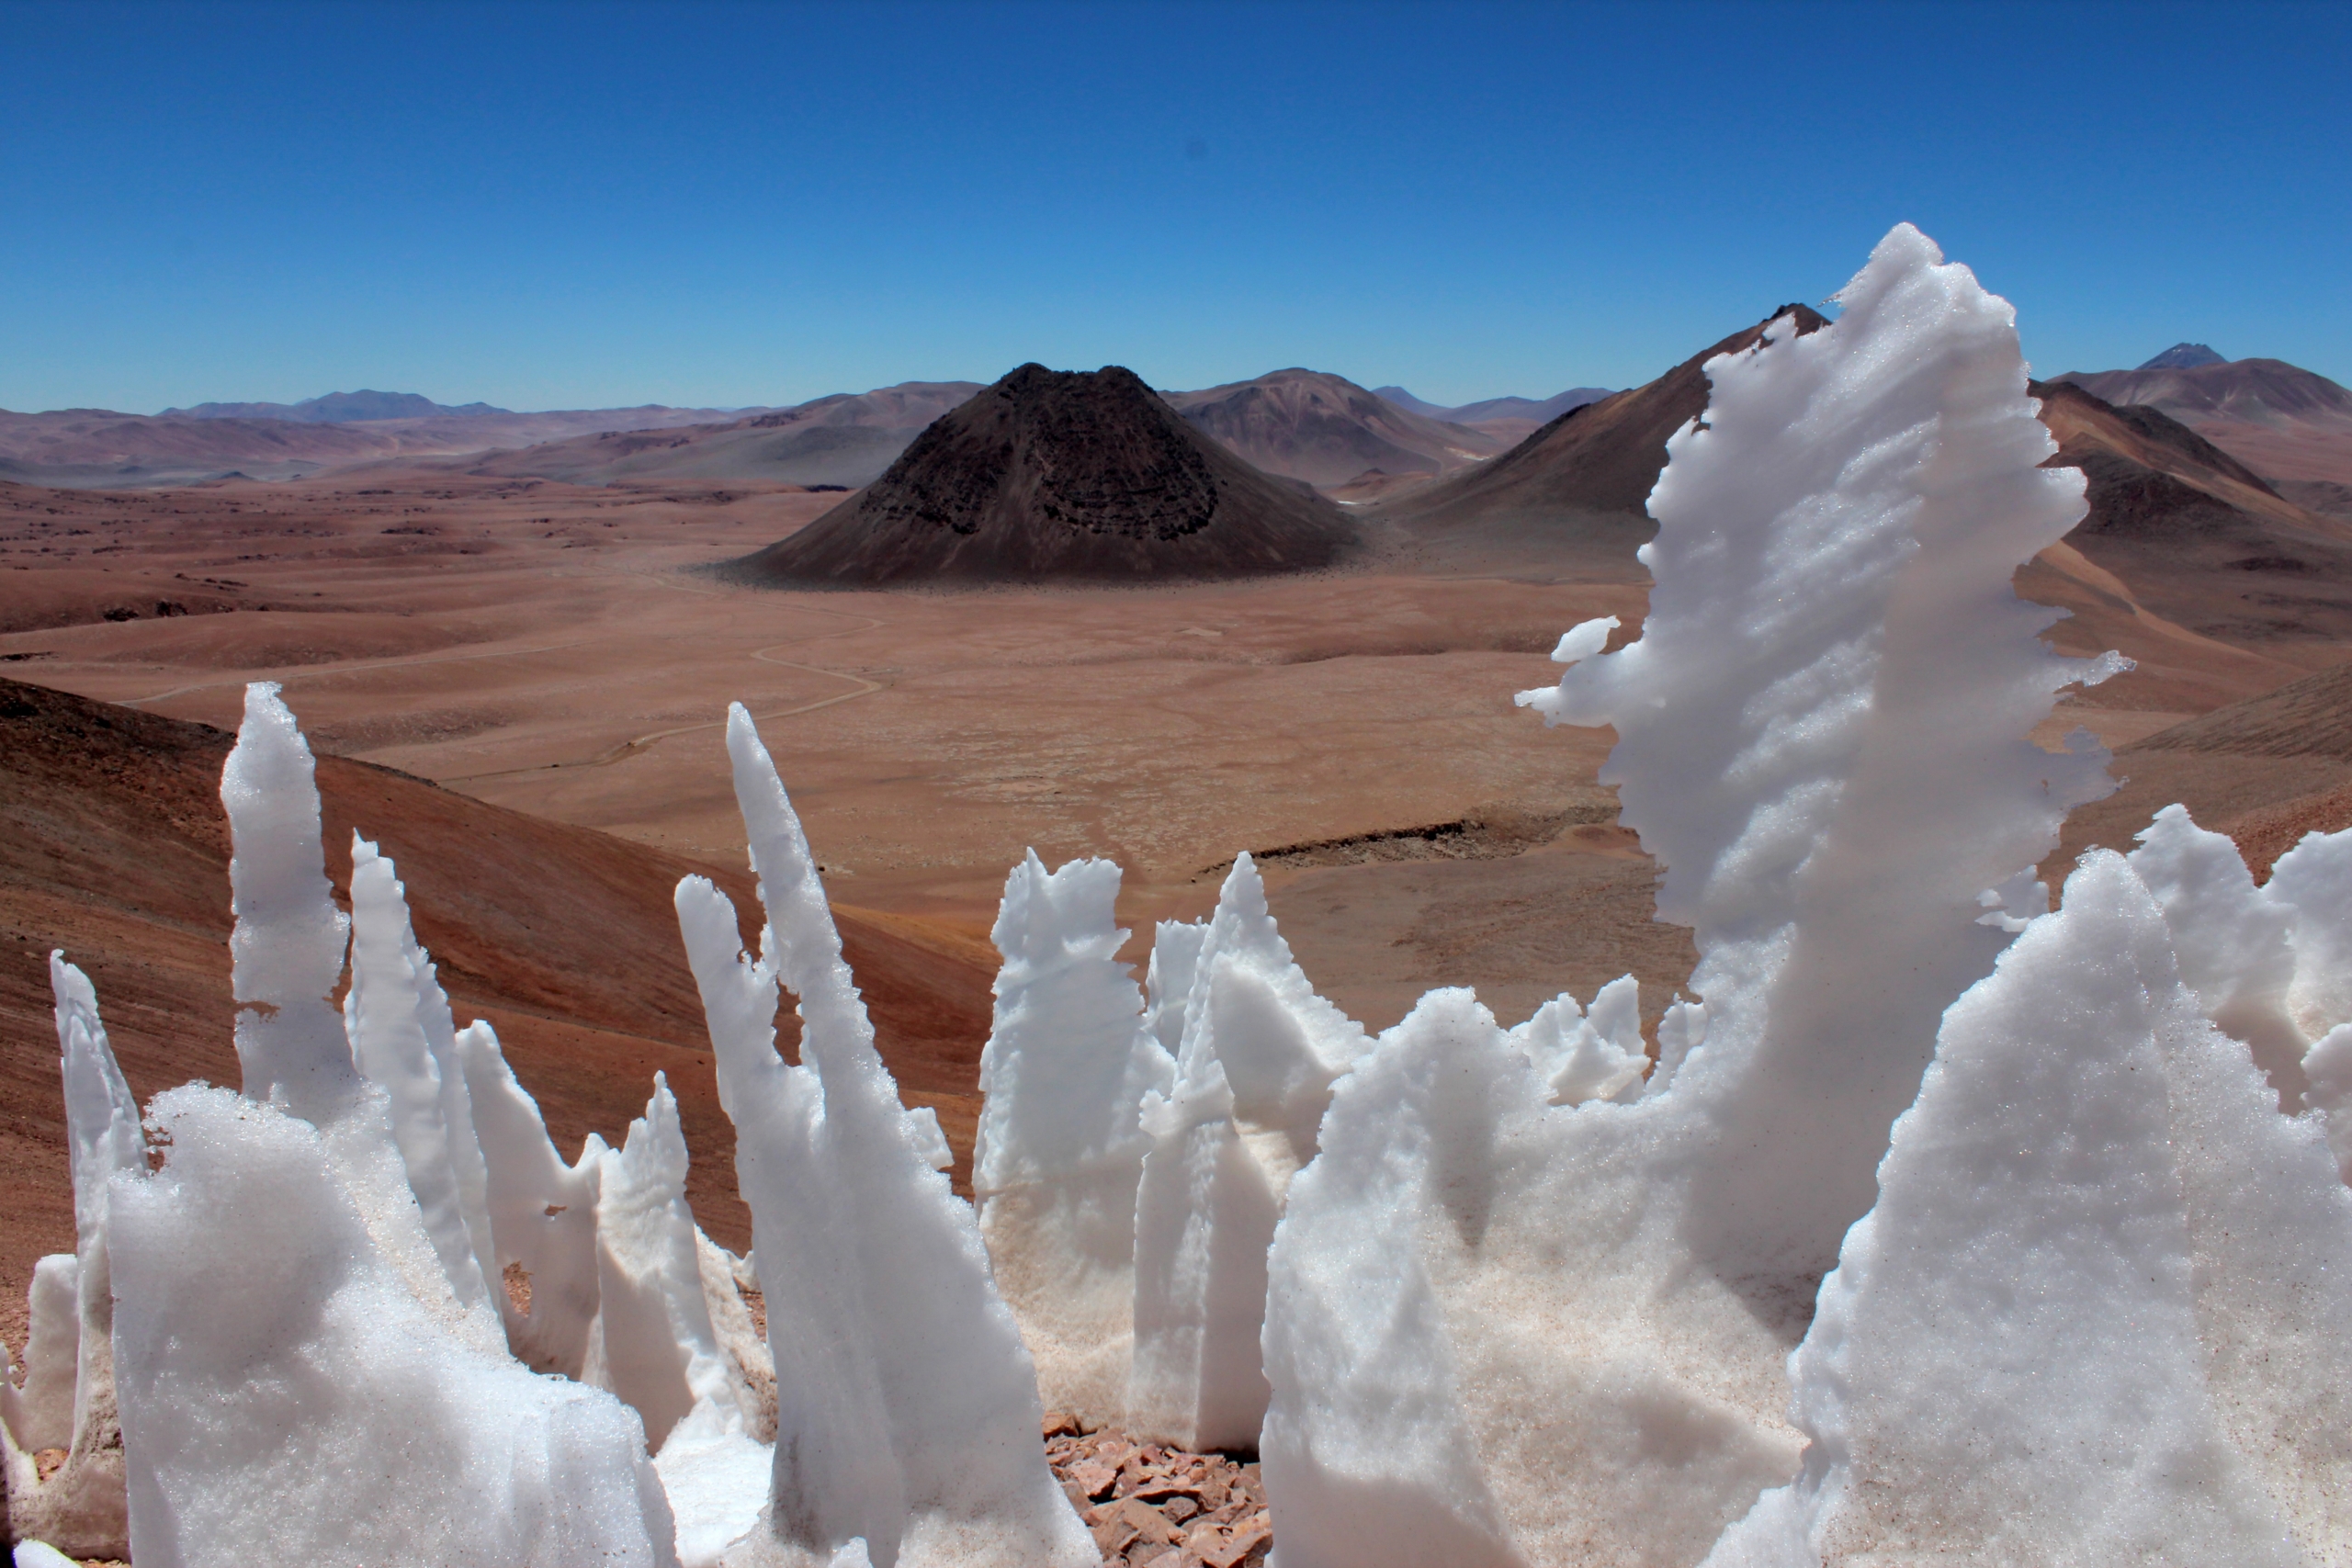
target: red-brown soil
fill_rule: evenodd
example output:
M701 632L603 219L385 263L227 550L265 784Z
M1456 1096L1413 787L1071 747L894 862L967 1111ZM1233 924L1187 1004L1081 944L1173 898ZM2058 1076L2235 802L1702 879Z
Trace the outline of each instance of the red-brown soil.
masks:
M1044 1418L1046 1459L1058 1483L1092 1533L1105 1568L1258 1568L1272 1549L1272 1522L1260 1466L1217 1453L1193 1453L1136 1441L1113 1429L1084 1430L1075 1419L1050 1411Z

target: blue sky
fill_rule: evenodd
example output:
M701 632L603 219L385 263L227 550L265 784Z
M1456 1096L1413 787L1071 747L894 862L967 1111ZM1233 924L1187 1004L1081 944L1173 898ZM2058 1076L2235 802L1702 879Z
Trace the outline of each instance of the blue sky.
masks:
M44 5L0 4L0 406L153 409L203 400L287 400L363 386L520 408L778 403L910 378L992 378L1028 358L1068 368L1123 362L1163 388L1194 388L1299 363L1443 401L1640 381L1787 299L1818 300L1844 282L1891 222L1914 220L2018 307L2029 355L2043 373L2135 364L2179 339L2289 359L2352 383L2352 5Z

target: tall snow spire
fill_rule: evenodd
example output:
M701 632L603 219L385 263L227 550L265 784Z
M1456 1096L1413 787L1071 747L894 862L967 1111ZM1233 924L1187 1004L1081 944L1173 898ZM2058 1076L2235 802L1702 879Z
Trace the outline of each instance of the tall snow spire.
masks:
M682 931L709 1020L723 1106L736 1124L739 1186L754 1217L754 1258L766 1295L778 1391L777 1440L767 1524L781 1547L825 1557L861 1539L876 1568L970 1564L978 1568L1081 1568L1099 1559L1092 1540L1051 1477L1037 1441L1041 1411L1029 1354L993 1283L972 1210L953 1195L875 1046L872 1024L846 964L812 853L748 711L730 705L727 742L767 922L756 963L741 953L732 904L705 878L683 879L676 893ZM778 981L798 998L804 1066L787 1066L775 1050L773 1021Z
M1036 1362L1041 1398L1048 1408L1112 1425L1122 1417L1132 1341L1136 1194L1148 1142L1139 1121L1144 1096L1170 1088L1175 1064L1145 1021L1145 996L1116 954L1128 933L1114 923L1121 869L1107 859L1075 860L1049 873L1033 851L1010 872L992 935L1001 956L991 1031L980 1060L983 1102L974 1162L974 1187L993 1272Z
M1191 967L1172 1087L1145 1095L1142 1122L1150 1141L1136 1202L1134 1352L1127 1395L1126 1425L1138 1433L1195 1448L1255 1446L1267 1404L1261 1340L1267 1298L1267 1253L1295 1172L1317 1155L1317 1134L1333 1086L1373 1043L1360 1025L1316 992L1278 931L1253 861L1246 852L1237 858L1197 947L1182 926L1169 974Z
M1704 1003L1670 1011L1651 1089L1629 1103L1510 1095L1500 1058L1520 1054L1457 1010L1446 1026L1464 1065L1497 1088L1470 1110L1412 1091L1412 1075L1363 1068L1340 1084L1321 1134L1327 1150L1377 1145L1410 1169L1351 1160L1303 1172L1273 1249L1265 1465L1274 1508L1331 1513L1365 1495L1413 1500L1404 1517L1333 1553L1285 1540L1286 1565L1408 1563L1429 1540L1487 1540L1526 1562L1692 1563L1758 1493L1793 1474L1802 1440L1786 1421L1785 1363L1848 1226L1870 1208L1889 1126L1916 1095L1942 1014L2047 897L2031 876L2069 807L2112 788L2089 737L2053 755L2028 739L2067 683L2102 678L2120 662L2062 660L2038 640L2057 614L2017 600L2012 574L2084 515L2080 472L2040 466L2055 449L2030 396L2011 310L1909 225L1897 226L1840 295L1841 319L1806 335L1783 318L1751 349L1711 359L1707 412L1675 435L1649 506L1660 531L1641 554L1656 579L1641 637L1606 653L1607 622L1585 623L1561 638L1559 685L1520 696L1552 722L1616 725L1619 739L1601 778L1619 786L1623 818L1663 864L1658 917L1692 927L1702 959L1690 985ZM1315 1356L1318 1321L1392 1321L1409 1311L1427 1331L1408 1345L1451 1410L1393 1421L1364 1388L1407 1371ZM1481 1466L1476 1483L1433 1491L1416 1481L1428 1434L1457 1420ZM1416 1238L1421 1267L1351 1274L1319 1254L1362 1234ZM1669 1432L1679 1460L1663 1466L1631 1458ZM1482 1194L1474 1225L1455 1215L1465 1181ZM1407 1054L1423 1035L1399 1030L1380 1049Z
M491 1282L499 1278L487 1201L487 1169L476 1133L451 1010L429 958L415 938L405 895L392 862L356 831L352 840L352 967L345 1008L348 1047L362 1076L385 1091L393 1134L428 1234L457 1299L470 1306L490 1302Z
M343 973L350 921L335 906L323 867L319 800L311 753L275 682L258 682L247 685L243 720L223 771L220 792L232 832L233 996L238 1007L235 1038L247 1098L277 1102L311 1121L333 1116L360 1081L341 1021L329 999Z

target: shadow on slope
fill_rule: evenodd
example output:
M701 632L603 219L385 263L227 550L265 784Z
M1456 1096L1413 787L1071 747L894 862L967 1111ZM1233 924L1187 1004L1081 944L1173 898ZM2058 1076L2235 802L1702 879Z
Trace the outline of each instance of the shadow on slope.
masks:
M1774 319L1793 313L1800 333L1818 330L1826 320L1803 305L1792 305L1694 355L1648 384L1572 408L1493 461L1365 508L1368 515L1398 525L1432 564L1444 567L1519 566L1637 580L1646 575L1633 555L1657 528L1645 511L1648 495L1666 462L1665 443L1681 425L1702 414L1707 402L1706 360L1753 345Z

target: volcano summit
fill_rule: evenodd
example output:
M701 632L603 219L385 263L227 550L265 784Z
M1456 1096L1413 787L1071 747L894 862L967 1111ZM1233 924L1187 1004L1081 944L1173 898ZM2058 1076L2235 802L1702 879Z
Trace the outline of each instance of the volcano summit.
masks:
M804 586L870 586L924 582L1213 579L1313 569L1334 564L1357 547L1359 531L1345 513L1305 487L1265 476L1191 426L1131 371L1057 372L1030 363L933 423L876 483L786 538L733 564L728 573L741 581Z

